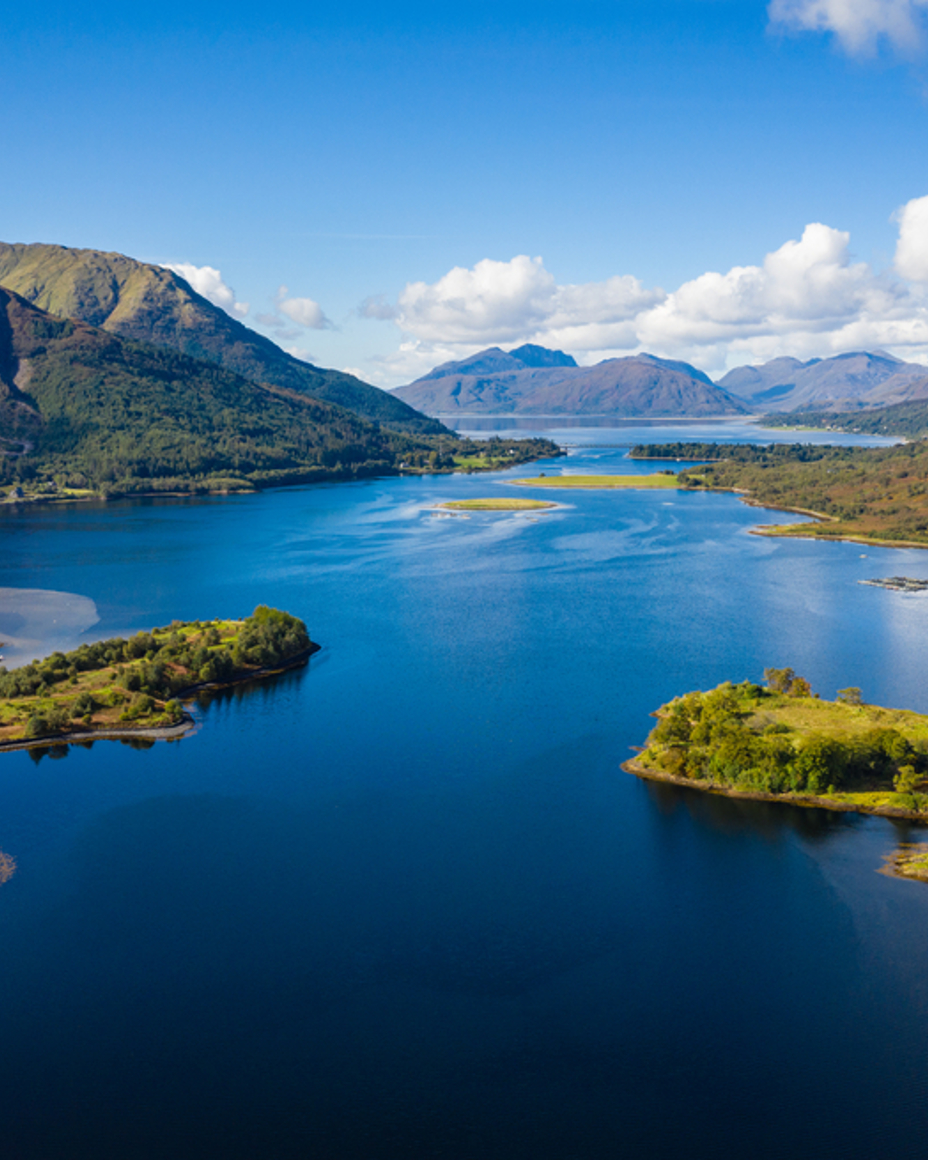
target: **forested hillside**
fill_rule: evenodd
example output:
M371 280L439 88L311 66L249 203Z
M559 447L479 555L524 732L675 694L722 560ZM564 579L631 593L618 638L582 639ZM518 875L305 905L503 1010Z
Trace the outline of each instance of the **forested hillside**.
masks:
M316 367L292 356L269 339L252 330L203 297L175 272L118 254L53 245L0 243L0 286L13 290L32 304L60 318L75 318L126 339L162 346L214 364L253 381L290 389L343 407L367 419L410 433L442 433L446 429L389 393L344 372Z
M260 386L221 368L165 349L123 339L81 322L55 318L8 291L0 291L0 484L22 483L32 488L83 489L103 494L230 489L394 473L403 465L449 471L464 456L475 457L474 467L489 465L486 447L450 436L412 436L386 430L341 408L291 391ZM494 449L507 464L557 450L547 443L542 450L521 442Z
M634 447L631 455L640 458L691 460L705 465L682 470L678 478L683 487L738 491L751 501L764 506L821 513L820 522L789 525L788 535L848 538L928 544L928 442L915 442L893 447L873 448L772 444L768 446L683 443Z

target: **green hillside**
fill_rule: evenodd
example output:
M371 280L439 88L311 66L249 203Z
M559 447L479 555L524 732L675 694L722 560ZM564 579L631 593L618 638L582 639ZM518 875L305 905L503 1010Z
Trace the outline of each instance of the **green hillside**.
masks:
M196 293L184 279L171 271L118 254L46 244L0 244L0 284L47 312L62 318L78 319L126 339L162 346L217 365L253 381L293 390L344 407L371 421L411 433L447 433L445 428L393 395L342 372L314 367L288 354L270 340L254 332Z
M928 400L914 400L882 407L853 412L819 411L806 411L787 414L774 414L763 417L764 426L779 428L813 428L844 432L903 437L909 439L923 439L928 437Z
M559 452L555 445L543 440L473 442L450 435L410 435L387 430L339 407L292 391L259 385L218 367L160 347L126 340L81 322L57 318L35 307L16 294L0 289L0 485L22 485L29 496L61 495L73 490L119 495L152 492L238 490L281 484L348 479L407 471L431 471L508 466Z

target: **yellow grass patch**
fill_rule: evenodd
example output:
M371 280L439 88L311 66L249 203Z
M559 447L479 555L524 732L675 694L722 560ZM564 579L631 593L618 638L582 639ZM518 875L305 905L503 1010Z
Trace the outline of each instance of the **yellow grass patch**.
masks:
M635 475L573 475L541 476L534 478L510 481L518 486L595 489L677 489L679 485L676 475L658 473Z

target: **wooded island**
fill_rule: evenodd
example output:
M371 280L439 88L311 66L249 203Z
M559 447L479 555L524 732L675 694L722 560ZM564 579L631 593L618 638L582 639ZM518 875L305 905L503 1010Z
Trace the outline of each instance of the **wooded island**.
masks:
M727 682L710 691L686 693L657 709L658 722L648 738L646 748L623 766L628 772L726 794L871 813L922 818L928 816L928 716L905 710L888 709L863 703L859 688L843 689L832 703L813 694L808 682L788 668L765 670L766 688L749 680L737 685Z
M125 639L116 638L83 645L69 653L56 652L44 659L10 671L0 667L0 749L29 747L60 741L81 741L107 736L176 735L193 724L181 702L198 690L252 680L304 664L316 649L302 620L282 611L259 605L251 616L240 620L179 622Z

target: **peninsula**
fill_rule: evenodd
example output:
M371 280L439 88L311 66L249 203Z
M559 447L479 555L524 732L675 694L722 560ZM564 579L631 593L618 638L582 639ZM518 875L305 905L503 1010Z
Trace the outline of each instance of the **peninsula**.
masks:
M864 704L858 688L843 689L831 703L813 694L808 682L789 669L765 669L766 687L747 681L737 685L727 682L708 692L691 692L664 705L654 714L658 719L645 748L622 768L641 777L667 781L725 795L924 820L928 820L928 715Z
M10 671L0 667L0 751L111 737L180 737L194 725L182 702L197 692L262 678L303 665L319 646L312 642L303 621L283 611L259 605L251 616L238 620L179 622L125 639L116 638L83 645L68 654L57 652L46 658Z
M635 446L630 455L636 459L690 461L694 465L679 472L678 485L685 489L735 492L748 504L811 516L813 521L755 528L757 534L851 541L884 546L928 547L928 440L877 448L774 444L679 443Z

